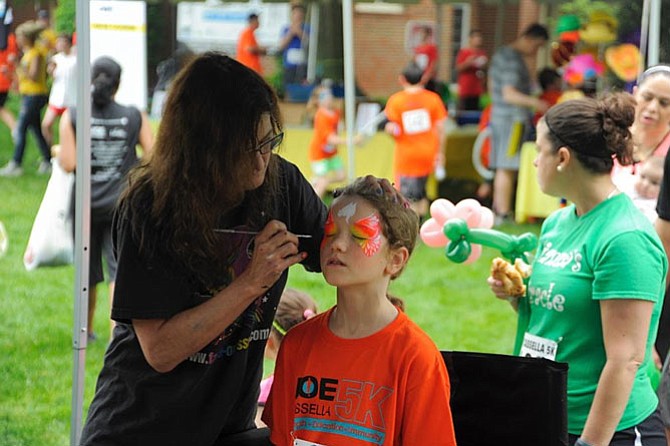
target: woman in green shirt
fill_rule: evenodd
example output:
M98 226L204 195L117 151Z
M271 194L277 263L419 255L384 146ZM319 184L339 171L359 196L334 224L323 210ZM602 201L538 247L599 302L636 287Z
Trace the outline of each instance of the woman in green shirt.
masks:
M511 302L527 325L519 327L524 339L517 347L517 354L545 358L569 364L568 381L568 429L571 445L582 446L627 445L666 446L664 431L658 412L658 400L646 373L650 361L663 299L667 262L661 243L652 226L626 195L621 193L611 181L613 158L623 165L632 163L632 139L629 129L634 119L634 100L628 94L614 94L600 100L584 99L568 101L551 108L538 124L537 133L538 154L535 161L539 186L547 194L568 199L572 204L555 212L543 224L538 248L526 295ZM506 298L500 282L489 277L489 283L496 297Z

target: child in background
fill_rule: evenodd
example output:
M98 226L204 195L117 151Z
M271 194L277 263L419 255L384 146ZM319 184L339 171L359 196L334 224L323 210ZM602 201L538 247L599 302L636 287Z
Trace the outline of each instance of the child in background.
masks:
M657 217L656 207L664 171L664 158L661 156L652 156L645 161L640 168L639 175L631 176L634 180L632 186L624 187L621 190L628 195L639 210L653 223Z
M320 254L322 271L327 282L337 288L337 305L328 311L292 328L282 342L275 369L274 381L262 420L271 428L271 442L278 446L318 444L336 446L423 444L452 446L456 444L450 407L450 385L447 371L439 350L424 332L390 301L386 293L390 281L400 275L414 249L419 227L419 220L404 197L387 194L367 177L358 179L343 189L336 191L325 226Z
M55 43L57 53L51 57L47 66L47 71L51 76L53 80L49 96L48 106L43 118L41 126L43 135L50 146L54 143L53 138L53 132L52 128L55 123L57 118L63 114L67 108L76 106L76 55L72 50L72 37L68 34L60 34L57 38Z
M384 130L393 136L396 143L394 159L394 171L395 181L401 193L409 199L413 210L421 217L427 214L429 205L426 193L427 176L445 166L445 158L444 154L446 137L445 125L447 112L439 95L424 88L421 84L423 71L415 62L411 62L403 70L399 80L403 90L392 95L386 104L385 113L389 121Z
M337 151L337 145L344 143L345 139L338 135L338 128L340 120L340 113L335 107L332 91L328 88L322 86L318 92L318 108L314 117L314 130L309 149L309 159L314 177L312 184L318 196L323 197L331 183L343 181L346 177L343 162Z
M545 67L538 74L538 78L542 91L539 98L547 103L549 107L556 104L563 93L563 88L561 75L556 70ZM543 115L544 113L536 112L533 118L533 124L536 125L539 120Z
M318 312L317 305L313 298L307 293L291 288L286 288L282 294L279 302L270 333L265 349L265 359L276 360L280 345L284 337L292 327L305 320L312 318ZM261 426L262 423L260 417L269 394L275 375L271 375L260 382L260 392L258 401L259 409L257 415L257 425Z

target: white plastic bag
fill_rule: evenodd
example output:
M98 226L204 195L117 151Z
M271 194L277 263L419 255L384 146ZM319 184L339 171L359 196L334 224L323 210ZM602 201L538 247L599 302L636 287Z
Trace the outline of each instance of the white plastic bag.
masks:
M65 172L55 158L52 161L52 172L41 204L35 218L23 260L25 268L30 271L40 266L53 266L69 264L73 262L74 248L72 226L72 217L70 213L72 194L72 188L74 184L74 174Z
M4 256L8 249L8 243L9 245L8 236L6 230L1 220L0 222L0 258Z

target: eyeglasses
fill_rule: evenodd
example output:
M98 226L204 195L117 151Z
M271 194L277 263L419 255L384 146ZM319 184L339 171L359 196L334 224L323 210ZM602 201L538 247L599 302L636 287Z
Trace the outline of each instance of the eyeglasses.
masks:
M284 136L284 132L281 132L266 140L261 142L254 148L248 151L253 152L258 152L263 155L264 155L274 150L281 145Z

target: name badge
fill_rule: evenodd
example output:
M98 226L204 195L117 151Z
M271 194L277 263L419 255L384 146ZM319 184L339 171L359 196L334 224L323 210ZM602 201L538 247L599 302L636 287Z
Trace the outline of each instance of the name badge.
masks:
M520 353L520 356L528 357L541 358L552 360L555 360L558 345L555 341L530 334L531 333L525 333Z
M409 111L403 112L401 116L404 132L409 135L426 132L430 130L431 126L431 121L429 113L426 109L418 109Z
M429 63L429 59L427 55L423 54L417 54L415 58L415 62L423 71L427 68Z
M300 48L291 48L287 50L286 57L287 62L294 65L302 65L305 61L304 51Z

